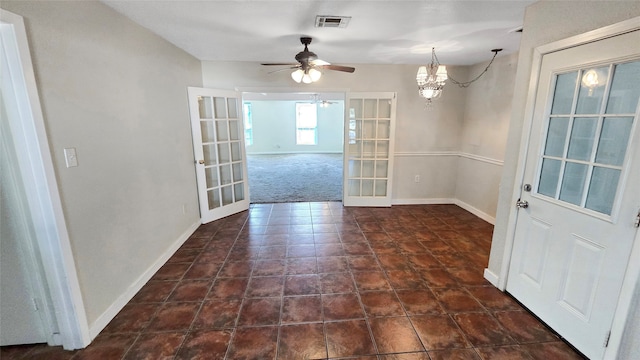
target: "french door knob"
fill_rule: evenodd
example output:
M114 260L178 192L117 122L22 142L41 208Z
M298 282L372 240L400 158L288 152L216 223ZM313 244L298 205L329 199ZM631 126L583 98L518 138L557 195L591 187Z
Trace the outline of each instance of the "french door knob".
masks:
M205 164L205 161L203 160L198 160L198 163L201 164Z
M521 201L519 198L516 203L516 207L519 208L528 208L529 205L527 201Z

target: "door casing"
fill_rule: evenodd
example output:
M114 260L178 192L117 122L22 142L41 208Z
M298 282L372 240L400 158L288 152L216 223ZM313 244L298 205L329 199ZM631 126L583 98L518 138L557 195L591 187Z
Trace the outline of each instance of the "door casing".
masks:
M510 204L514 204L520 198L524 181L526 160L529 149L529 140L534 118L534 109L543 55L592 42L612 37L640 29L640 16L628 20L534 48L527 100L525 108L525 115L514 184ZM635 237L628 267L623 282L612 326L610 339L604 355L604 359L616 359L620 349L627 318L631 313L636 285L640 279L640 261L632 261L640 258L640 231ZM495 286L504 291L509 273L518 214L515 205L510 208L507 226L507 235L502 260L502 266Z

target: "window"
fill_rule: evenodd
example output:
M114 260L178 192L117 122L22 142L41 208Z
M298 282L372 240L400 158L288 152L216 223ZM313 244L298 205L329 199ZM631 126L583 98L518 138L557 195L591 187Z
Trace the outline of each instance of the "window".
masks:
M315 103L296 103L296 145L317 145L317 109Z
M244 120L244 127L245 143L245 147L253 144L252 120L251 103L243 102Z

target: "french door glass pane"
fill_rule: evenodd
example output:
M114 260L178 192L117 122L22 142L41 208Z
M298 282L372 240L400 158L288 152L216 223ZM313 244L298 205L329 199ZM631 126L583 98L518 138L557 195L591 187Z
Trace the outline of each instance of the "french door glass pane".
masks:
M380 140L378 141L377 142L377 152L376 156L379 158L388 158L389 156L389 142L385 140Z
M388 173L388 161L384 160L379 160L377 161L376 162L376 166L375 173L376 171L375 177L378 178L386 178Z
M585 161L590 160L597 126L597 118L590 117L588 118L575 118L574 121L571 133L567 158Z
M220 169L221 184L224 185L232 183L231 166L229 165L222 165L221 164Z
M235 163L232 165L233 171L233 180L234 182L238 182L243 180L243 164L241 163Z
M548 130L545 149L544 154L548 156L562 157L564 153L564 148L566 139L566 135L568 130L569 118L550 118L549 121Z
M242 151L241 147L240 142L232 142L231 144L230 142L231 148L231 157L232 161L241 161L242 159Z
M220 207L220 199L217 187L216 189L208 190L207 192L208 204L209 210L214 209Z
M223 144L218 144L218 152L219 158L218 156L219 162L220 164L229 163L230 161L229 147L228 143L221 143Z
M606 110L606 114L630 114L635 113L637 108L640 97L640 61L616 65Z
M538 189L538 193L551 197L555 198L556 194L560 171L561 165L561 161L552 159L544 159L543 161L539 183Z
M373 196L374 194L374 180L369 179L365 179L363 180L362 181L362 188L361 195L364 196Z
M200 119L213 119L212 102L211 97L207 97L199 96L198 99L199 111L199 115Z
M375 139L376 137L376 121L374 120L364 120L363 122L363 126L362 137L365 139Z
M362 162L362 177L369 178L375 177L374 176L374 165L375 161L373 160L365 160L363 161Z
M362 114L362 100L360 99L352 99L349 101L350 105L349 117L353 119L360 119L363 117Z
M221 188L222 202L223 205L229 205L233 203L234 201L233 195L232 186L226 186Z
M376 118L377 116L377 99L365 99L364 102L364 118Z
M228 117L231 119L237 118L239 117L237 111L238 108L237 103L237 99L235 98L227 98L228 110Z
M556 79L556 84L555 88L551 114L555 115L564 114L570 114L572 106L578 72L574 70L574 72L558 75Z
M217 167L207 167L209 168L205 168L205 170L206 184L207 188L213 188L219 186L217 170Z
M215 141L215 137L213 121L201 121L200 123L201 127L201 131L202 141L204 143L211 142Z
M229 139L228 134L228 124L226 120L221 120L223 121L216 121L216 132L217 140L220 141L226 141Z
M229 128L230 140L240 140L240 134L239 121L235 120L231 120L233 121L229 121Z
M607 82L608 82L608 67L600 67L600 68L584 70L582 74L581 86L579 92L575 114L599 114L601 107Z
M375 157L375 141L363 141L363 157L367 158L371 158Z
M218 119L225 119L227 118L227 114L226 103L225 98L221 97L215 97L213 98L214 102L214 108L215 118Z
M213 165L217 164L216 158L216 148L214 144L204 144L203 147L203 154L205 163L203 164L206 166Z
M391 99L379 99L378 104L378 118L390 118L391 116L391 103L392 103Z
M584 164L580 164L571 162L566 162L565 169L559 199L576 205L581 205L583 190L585 182L587 176L588 166Z
M235 200L236 202L244 200L244 185L242 184L235 184L234 186L234 190Z
M604 119L598 147L596 155L596 162L602 164L614 165L621 166L623 163L633 122L633 117L608 117Z
M351 196L360 196L360 180L349 180L348 183L348 195Z
M588 192L585 207L589 209L610 215L612 210L620 174L620 170L601 167L594 167Z
M349 160L348 165L348 175L350 178L357 177L361 177L361 161L359 160Z
M389 139L390 135L390 121L388 120L380 120L378 121L377 132L377 138L380 139Z
M375 180L375 196L386 196L387 186L387 181L385 180Z

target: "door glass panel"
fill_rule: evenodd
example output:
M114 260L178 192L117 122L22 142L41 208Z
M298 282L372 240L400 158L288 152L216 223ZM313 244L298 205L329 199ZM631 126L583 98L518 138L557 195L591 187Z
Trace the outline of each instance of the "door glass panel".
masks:
M211 97L206 97L200 96L198 97L199 115L200 119L210 119L213 117L212 104Z
M386 196L387 185L387 181L385 180L375 180L375 196Z
M558 75L556 78L556 84L555 88L551 114L557 115L560 114L570 114L572 106L578 72L574 70L574 72Z
M348 176L351 177L361 177L361 161L359 160L349 160L348 165Z
M364 121L363 122L363 128L362 135L364 139L374 139L376 136L376 121L374 120L366 120Z
M540 178L539 180L538 193L551 197L555 198L557 188L561 165L561 161L552 159L544 159L543 161Z
M349 180L348 183L348 195L351 196L360 196L360 180Z
M224 185L232 183L231 166L229 165L222 165L219 167L220 171L221 184Z
M240 140L240 132L239 123L241 122L234 120L230 121L229 122L229 130L230 140Z
M600 167L594 167L585 205L586 208L606 214L610 215L612 210L620 174L620 170Z
M236 163L232 165L233 171L233 180L234 182L238 182L243 180L243 167L242 163Z
M363 121L361 120L355 120L355 126L354 130L355 138L358 139L362 139L363 137Z
M375 155L375 141L363 141L363 152L362 156L365 158L373 158Z
M242 184L235 184L234 186L234 190L235 200L236 202L244 200L244 185Z
M218 148L219 162L220 164L229 163L230 161L229 147L227 143L222 143L224 144L218 144Z
M228 132L228 125L227 121L216 121L216 130L217 140L220 141L226 141L229 139Z
M550 118L549 123L547 136L544 154L548 156L562 157L564 153L565 142L568 129L569 119L567 118Z
M378 118L383 118L387 119L391 117L391 100L389 99L379 99L378 104Z
M218 119L225 119L227 118L226 103L225 98L221 97L215 97L213 98L214 102L214 106L215 118Z
M640 61L616 65L606 110L606 114L630 114L635 113L637 108L640 97Z
M380 139L389 139L390 137L390 121L388 120L380 120L378 121L377 130L377 138Z
M607 117L604 120L599 142L598 149L596 155L596 163L621 166L624 160L633 121L633 117Z
M388 161L383 161L385 160L379 161L381 160L377 161L376 162L375 177L378 178L386 178L388 173L387 168L388 170Z
M201 121L200 123L201 127L201 131L202 141L203 143L216 141L215 140L215 138L213 121Z
M205 164L204 163L205 166L214 165L217 163L216 158L216 148L214 144L205 144L201 147L203 147L203 153Z
M608 80L609 67L601 67L599 68L583 70L581 79L580 88L578 96L578 100L575 113L578 114L599 114L601 108L605 90Z
M226 186L221 188L221 192L222 202L223 205L228 205L233 203L233 193L232 186Z
M217 167L207 167L209 168L205 168L205 172L206 184L207 188L212 188L217 187L219 186L217 170Z
M559 199L576 205L581 205L583 190L585 182L587 176L588 166L584 164L580 164L571 162L566 162L565 169Z
M242 159L242 153L241 146L240 142L232 142L231 144L230 142L231 148L231 157L232 161L241 161Z
M377 99L365 99L364 102L364 118L376 118L377 116Z
M349 117L352 119L360 119L363 117L362 114L362 103L363 103L361 99L351 99L349 102L350 106Z
M236 98L227 98L227 102L228 106L227 105L228 113L228 117L231 119L239 118L237 110L238 109L237 100Z
M364 160L366 161L362 161L362 177L365 178L373 178L374 176L374 161L372 160Z
M220 203L219 190L217 189L213 189L208 191L207 190L208 206L209 210L214 209L220 207Z
M377 152L376 156L379 158L388 158L389 154L389 142L387 141L377 141Z
M362 182L362 186L361 195L364 196L373 196L374 194L374 180L370 179L363 179Z
M593 118L575 118L574 121L571 133L567 158L586 161L590 160L597 126L597 118Z
M351 158L358 158L362 157L362 153L361 149L362 145L362 141L361 140L357 140L354 144L350 144L349 147L349 153Z

